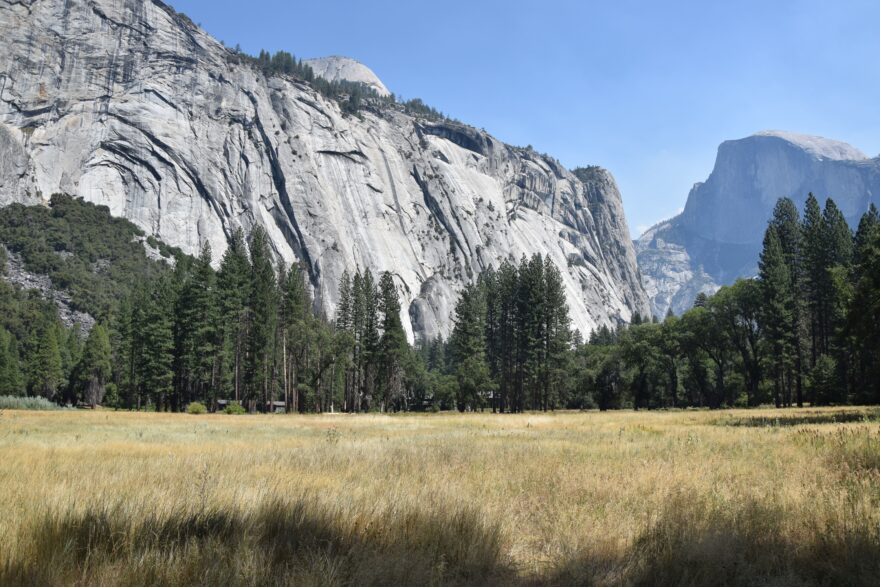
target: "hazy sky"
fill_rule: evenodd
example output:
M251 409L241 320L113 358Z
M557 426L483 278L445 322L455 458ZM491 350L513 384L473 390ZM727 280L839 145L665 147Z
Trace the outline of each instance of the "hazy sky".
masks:
M875 0L829 1L764 0L608 1L384 0L172 0L172 5L229 45L239 43L246 52L286 49L301 58L344 54L368 64L394 93L408 98L419 97L436 108L514 145L528 145L559 158L568 167L595 163L611 170L619 183L633 236L656 221L675 214L684 204L691 185L709 176L719 142L767 129L783 129L847 141L874 157L880 153L880 3Z

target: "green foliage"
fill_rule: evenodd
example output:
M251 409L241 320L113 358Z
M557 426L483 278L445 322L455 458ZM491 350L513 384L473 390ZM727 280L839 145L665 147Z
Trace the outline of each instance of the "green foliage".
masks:
M206 397L213 392L217 363L217 351L220 340L219 305L216 275L211 266L212 255L210 246L206 242L199 256L188 268L184 263L178 263L176 273L179 286L175 312L174 339L175 343L174 360L179 375L176 379L177 386L182 395L181 401L188 402L191 397Z
M193 401L188 404L186 410L187 413L193 415L201 415L206 414L208 410L204 404L197 401Z
M223 410L224 414L231 415L243 415L247 413L244 407L237 403L230 403Z
M821 355L810 372L808 378L808 388L811 396L816 403L828 405L840 402L841 392L845 387L839 375L837 362L834 358L827 355Z
M59 409L58 405L41 397L0 396L0 410L33 410L46 411Z
M410 355L410 351L400 317L401 307L396 287L393 278L389 272L384 272L381 277L379 286L380 294L379 311L382 317L382 332L378 347L380 395L383 408L403 409L407 407L407 397L405 393L404 366Z
M219 314L220 318L219 337L218 378L222 392L225 397L233 397L236 401L241 398L244 390L244 363L247 327L247 313L250 275L251 271L243 232L239 229L234 233L224 254L217 277L217 287L219 299Z
M57 399L56 395L62 385L64 374L60 349L58 341L60 326L57 320L57 315L43 316L38 325L37 323L29 339L28 358L28 387L30 394L40 396L46 399Z
M250 243L251 267L248 304L249 312L249 320L247 342L246 387L246 400L254 401L260 398L265 402L269 400L272 362L275 350L274 346L277 315L279 302L275 271L270 250L268 236L262 228L258 227L253 230Z
M256 57L235 50L232 56L234 60L249 63L266 76L284 76L291 77L306 83L323 96L337 102L346 114L358 115L364 107L381 108L395 108L415 117L436 121L445 120L454 121L418 98L406 100L392 96L381 96L372 88L362 83L345 80L330 81L317 75L311 67L287 51L278 51L274 54L262 49Z
M139 393L147 397L160 410L167 409L173 390L174 373L173 369L174 331L174 318L173 314L175 293L172 277L166 274L146 286L143 294L132 307L131 330L136 380L139 384Z
M450 341L450 352L453 363L456 367L453 371L458 381L457 405L461 411L476 410L485 406L494 389L494 383L491 378L485 356L485 326L486 304L485 293L479 285L470 285L463 290L455 308L455 325Z
M778 408L787 400L790 393L795 350L793 340L797 336L796 319L794 312L795 300L793 293L791 272L776 229L772 224L767 230L759 266L764 299L763 320L766 326L768 341L771 347L771 357L775 388L775 402Z
M163 271L164 267L148 259L140 241L144 234L130 221L112 217L107 207L89 204L65 195L53 195L49 207L14 204L0 209L0 242L12 252L21 256L25 269L34 273L47 275L56 289L64 290L70 294L72 308L103 319L114 313L120 302L136 285L135 276L151 277ZM175 249L170 249L170 254L178 258L182 254Z
M0 326L0 395L5 396L19 396L24 395L25 391L17 342L14 336Z
M496 393L492 394L492 409L498 411L522 411L528 409L553 409L569 401L568 395L573 383L570 364L572 336L564 285L558 268L548 259L536 255L529 259L523 257L518 267L509 262L503 262L496 271L489 271L481 277L478 284L484 301L484 317L480 319L485 339L485 354Z
M658 407L703 406L711 407L754 406L772 400L779 408L809 401L814 404L875 403L880 401L880 302L880 221L873 205L864 216L854 237L833 200L826 201L824 211L812 195L808 196L803 222L791 200L779 200L768 225L760 258L758 279L741 280L711 296L703 295L680 319L669 315L659 327L634 316L631 325L614 330L601 328L591 334L590 342L574 352L576 377L570 407Z
M415 350L407 343L395 279L386 271L377 282L369 270L342 274L334 323L314 312L307 266L277 267L266 232L256 227L247 242L242 231L235 232L215 272L210 248L205 245L198 259L178 254L173 268L146 259L142 251L120 259L125 271L115 274L114 265L95 261L93 277L81 276L70 283L105 284L110 294L97 313L106 315L86 334L79 326L64 327L54 303L0 282L0 394L38 396L56 402L176 411L225 399L230 412L284 409L296 411L483 410L514 412L529 410L754 406L769 401L785 407L799 403L880 402L880 222L875 207L866 212L854 237L832 200L821 210L815 198L809 198L802 222L791 201L781 199L767 228L757 279L743 280L705 296L680 318L669 314L662 322L633 313L631 324L600 325L586 341L571 329L563 278L553 262L538 255L489 269L464 289L456 305L451 339L424 341ZM50 210L34 211L22 207L0 214L0 233L12 236L5 243L27 263L53 267L45 258L49 243L66 243L57 258L75 268L88 259L104 259L104 248L84 241L100 240L98 223L106 221L106 210L59 196ZM142 239L128 223L109 223L109 241Z
M75 369L71 386L76 393L77 399L94 408L103 401L106 385L112 373L112 354L108 331L102 324L96 324L90 332L85 344L82 355Z
M850 309L844 325L843 333L850 342L849 346L853 354L852 371L858 375L852 392L857 401L867 403L880 403L880 228L873 228L859 251L860 259L857 272L858 279L854 285Z

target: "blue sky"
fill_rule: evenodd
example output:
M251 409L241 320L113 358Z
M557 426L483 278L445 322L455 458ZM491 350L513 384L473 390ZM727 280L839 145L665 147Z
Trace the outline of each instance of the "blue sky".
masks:
M840 1L774 0L637 2L625 0L599 2L490 0L403 1L309 0L172 0L172 4L229 46L239 43L246 52L285 49L300 57L347 55L368 64L392 91L407 98L418 97L447 114L488 131L508 143L533 146L560 159L568 167L595 163L611 170L619 182L632 234L682 209L691 185L709 176L719 142L772 128L842 139L876 157L880 152L880 2L865 0Z

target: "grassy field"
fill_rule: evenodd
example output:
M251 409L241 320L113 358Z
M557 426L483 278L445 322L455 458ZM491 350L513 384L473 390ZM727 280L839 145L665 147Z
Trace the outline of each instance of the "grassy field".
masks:
M504 585L775 584L877 585L880 574L880 411L864 409L635 413L575 413L507 415L207 416L68 411L48 412L5 411L0 416L0 584L160 585L489 584Z

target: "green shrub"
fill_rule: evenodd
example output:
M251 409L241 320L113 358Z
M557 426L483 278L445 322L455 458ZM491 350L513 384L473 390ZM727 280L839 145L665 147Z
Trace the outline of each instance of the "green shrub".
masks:
M230 415L241 415L246 414L246 410L240 404L236 403L231 403L226 406L223 413Z
M60 409L57 405L41 397L26 397L0 396L0 409L19 410L38 410L42 411L55 410Z
M207 409L205 405L199 402L190 402L187 407L187 413L196 415L207 414Z

